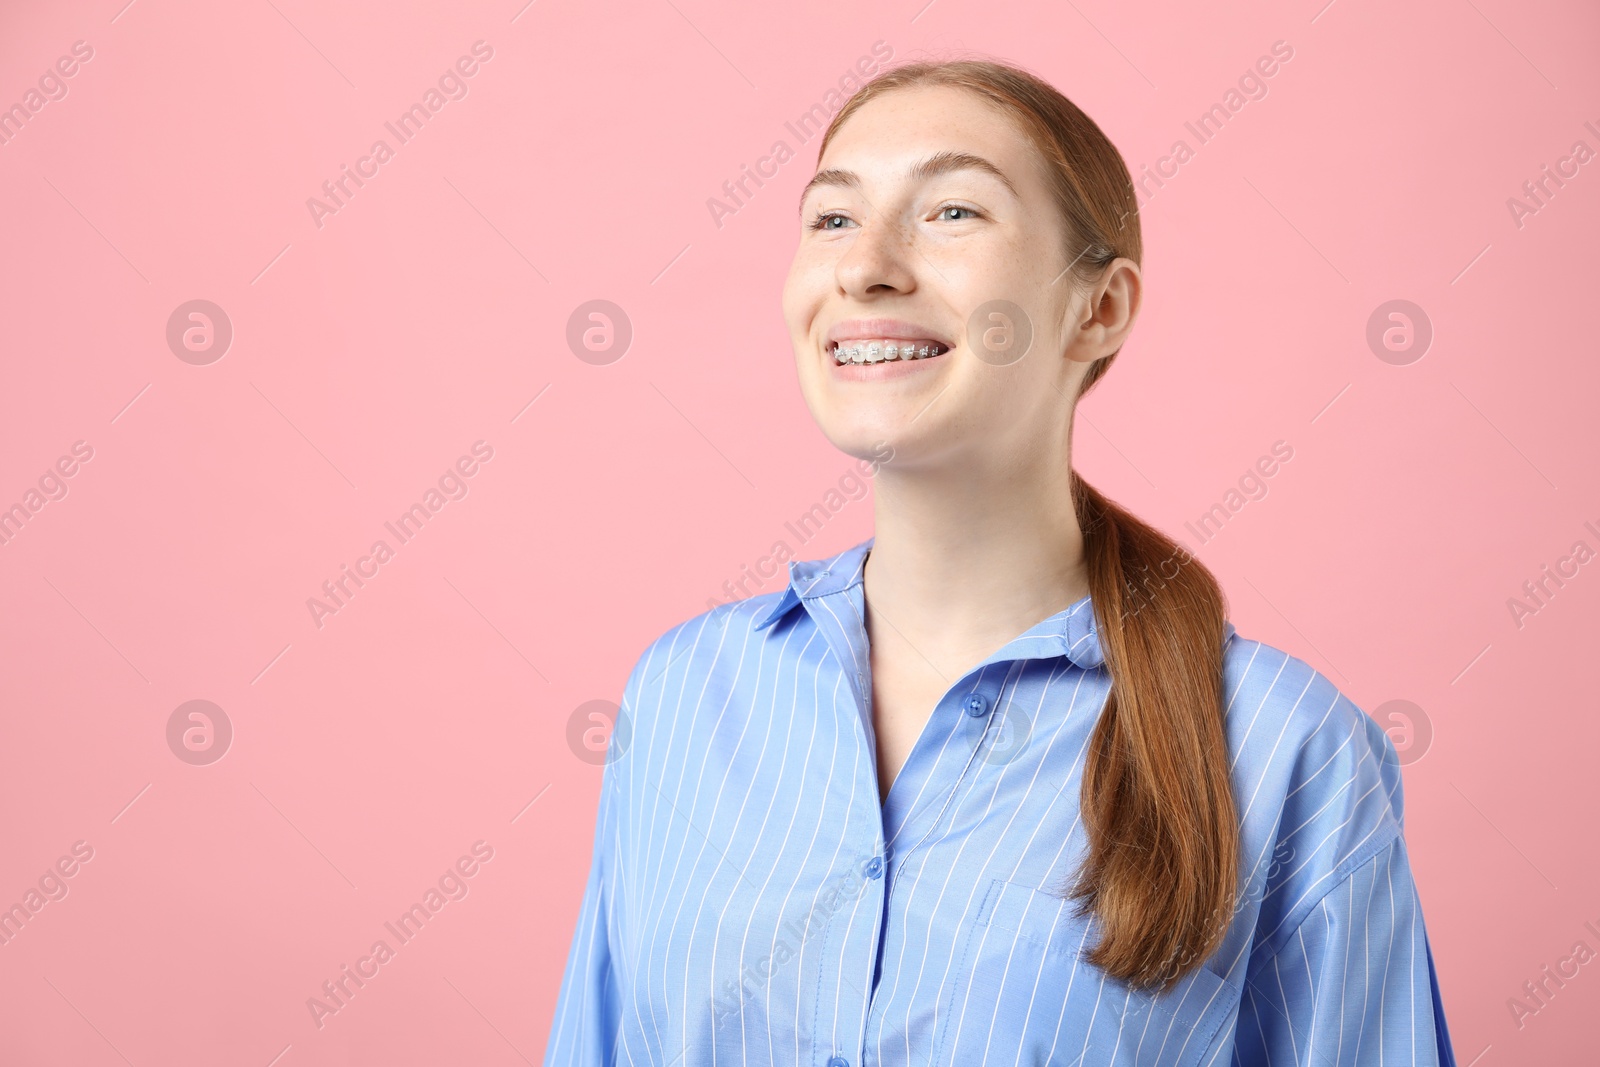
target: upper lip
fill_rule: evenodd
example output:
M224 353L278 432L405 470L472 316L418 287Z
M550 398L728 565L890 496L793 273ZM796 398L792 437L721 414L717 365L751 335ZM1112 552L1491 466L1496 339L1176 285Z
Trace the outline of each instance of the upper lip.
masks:
M877 339L894 340L925 340L934 341L946 348L951 347L950 343L938 333L926 327L900 320L880 319L855 319L839 322L829 329L826 339L830 342Z

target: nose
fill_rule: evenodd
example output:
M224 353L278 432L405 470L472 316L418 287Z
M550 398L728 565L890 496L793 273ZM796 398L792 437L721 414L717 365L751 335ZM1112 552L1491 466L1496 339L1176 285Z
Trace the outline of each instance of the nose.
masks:
M836 279L841 290L850 297L865 298L891 292L908 293L915 289L915 269L911 259L916 255L911 237L897 220L877 216L862 222L836 267Z

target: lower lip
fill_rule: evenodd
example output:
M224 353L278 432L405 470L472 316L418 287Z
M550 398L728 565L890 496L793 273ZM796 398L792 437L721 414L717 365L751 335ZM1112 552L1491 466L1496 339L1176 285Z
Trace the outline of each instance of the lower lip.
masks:
M825 358L835 378L848 381L878 382L898 379L914 375L925 366L942 363L951 354L948 349L938 355L906 360L881 361L874 363L839 363L830 352L825 352Z

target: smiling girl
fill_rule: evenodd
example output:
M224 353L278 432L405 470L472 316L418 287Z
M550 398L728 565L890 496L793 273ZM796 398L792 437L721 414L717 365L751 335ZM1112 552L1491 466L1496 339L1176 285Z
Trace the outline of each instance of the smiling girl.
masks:
M785 590L719 606L668 631L641 655L623 692L632 743L605 766L592 865L546 1054L550 1064L803 1064L826 1067L944 1064L1452 1064L1452 1056L1402 827L1402 787L1394 746L1372 719L1301 659L1235 633L1214 576L1178 544L1080 480L1070 464L1075 404L1107 371L1132 330L1143 299L1139 216L1125 163L1094 121L1041 79L1002 63L961 61L895 67L861 88L833 120L801 203L801 232L782 299L803 398L828 440L854 458L893 453L876 474L874 537L830 559L791 563Z

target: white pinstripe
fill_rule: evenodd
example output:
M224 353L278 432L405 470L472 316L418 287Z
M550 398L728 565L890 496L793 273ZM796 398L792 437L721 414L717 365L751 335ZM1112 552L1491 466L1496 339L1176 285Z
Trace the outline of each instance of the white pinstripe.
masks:
M546 1050L547 1064L647 1063L653 1067L783 1063L822 1067L834 1055L857 1067L996 1062L1080 1064L1343 1064L1347 1044L1358 1062L1423 1065L1454 1062L1440 1046L1421 910L1402 839L1402 783L1388 738L1323 676L1282 651L1230 634L1224 648L1224 718L1245 863L1234 917L1217 952L1165 994L1136 993L1084 960L1098 924L1053 893L1068 881L1088 848L1078 803L1086 747L1107 695L1107 677L1088 599L1042 621L950 686L881 802L876 781L861 573L870 540L830 560L793 564L786 590L720 607L670 629L639 656L622 695L633 747L604 764L593 857ZM990 758L1006 720L1030 723L1028 743L1004 759ZM961 704L973 692L989 699L987 716L972 718ZM870 854L884 860L880 876L867 879L859 865ZM1346 994L1362 1003L1347 1019Z

